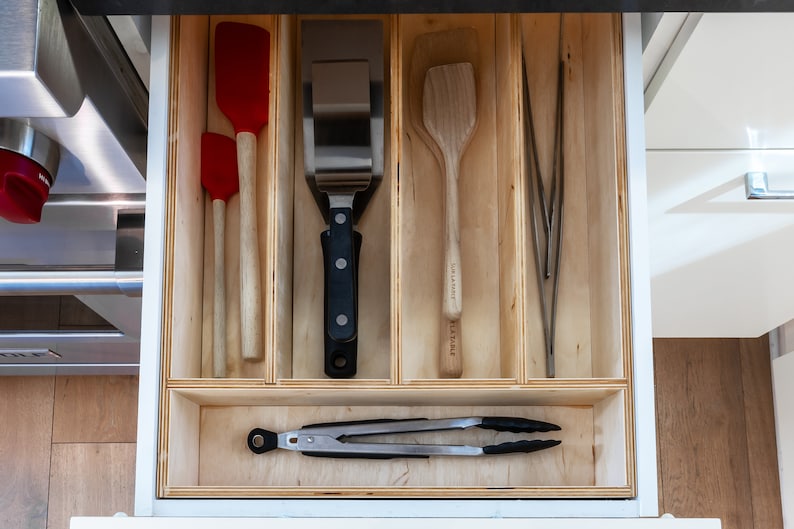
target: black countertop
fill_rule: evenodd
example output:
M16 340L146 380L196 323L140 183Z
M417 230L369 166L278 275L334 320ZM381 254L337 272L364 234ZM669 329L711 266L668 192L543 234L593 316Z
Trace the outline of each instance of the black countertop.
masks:
M317 13L417 13L514 12L732 12L794 12L794 1L790 0L71 0L74 6L84 15L133 14L253 14L276 13L294 14Z

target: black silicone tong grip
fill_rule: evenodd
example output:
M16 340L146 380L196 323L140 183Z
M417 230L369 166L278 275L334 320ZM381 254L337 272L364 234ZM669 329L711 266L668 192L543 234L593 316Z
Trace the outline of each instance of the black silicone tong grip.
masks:
M483 417L481 424L477 425L479 428L518 433L525 433L540 432L557 431L561 429L558 425L541 421L534 420L517 417L506 417L494 416L492 417Z
M489 455L494 455L514 453L528 453L537 451L559 445L562 441L554 440L523 440L514 442L507 442L496 445L483 446L483 453Z
M249 433L247 439L248 448L253 452L257 454L261 454L278 448L278 436L276 433L260 428L254 428Z
M356 374L357 366L357 329L354 329L354 337L347 341L338 341L331 332L331 320L335 318L333 310L339 306L331 299L336 295L345 295L332 292L336 278L334 272L339 270L335 264L337 257L333 257L334 243L338 245L340 240L332 240L339 230L333 230L335 212L342 208L334 208L330 210L331 228L320 234L324 260L324 286L325 290L324 317L324 373L331 378L350 378ZM351 244L354 257L352 261L348 257L346 262L351 264L340 272L351 271L352 275L352 298L355 327L357 327L357 297L358 267L362 242L361 234L352 230L352 223L350 219L350 209L344 209L348 214L346 225L338 227L350 230Z

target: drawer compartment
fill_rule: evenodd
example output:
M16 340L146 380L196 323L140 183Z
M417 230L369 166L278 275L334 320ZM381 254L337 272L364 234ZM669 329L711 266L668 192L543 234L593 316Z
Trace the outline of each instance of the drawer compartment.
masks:
M171 390L169 412L184 419L172 422L163 469L163 496L252 497L298 496L384 496L395 495L442 496L625 496L629 491L627 460L625 452L626 430L620 426L624 416L624 390L614 390L590 405L526 405L532 399L521 392L496 397L468 392L432 397L441 390L395 396L392 389L378 389L359 395L330 394L325 390L309 395L300 392L275 390L265 398L243 391L232 396L242 405L228 405L230 394L204 388ZM480 446L523 439L561 439L562 445L534 453L467 457L459 456L385 460L316 458L283 449L256 455L245 446L250 429L260 427L276 432L291 431L307 424L370 419L443 418L473 416L510 416L552 421L563 428L558 432L519 434L478 429L379 436L375 441L432 444L464 444ZM429 402L452 402L444 406L420 404L429 395Z
M557 14L409 14L342 17L380 20L384 30L384 176L356 228L363 236L359 274L358 371L352 379L330 379L323 372L323 267L320 234L327 227L303 176L302 88L299 81L302 20L329 16L182 16L173 18L166 215L158 490L161 497L413 496L418 497L631 497L635 492L630 320L620 17L606 14L565 15L562 33L565 88L565 210L555 348L556 378L547 378L544 335L531 229L522 90L522 52L526 61L540 163L546 176L551 172L561 17ZM225 239L227 331L227 377L213 377L213 208L200 183L200 135L207 130L234 137L232 126L215 104L213 39L215 25L228 19L266 27L271 36L269 122L258 134L257 205L264 336L263 361L240 359L239 197L232 197L227 204ZM560 424L562 430L532 438L559 438L562 445L531 454L465 458L458 457L381 461L320 459L282 450L255 456L245 446L246 433L254 426L280 432L319 422L421 417L436 418L483 415L518 416ZM439 367L439 354L450 338L442 311L445 204L444 161L423 129L422 90L428 68L453 62L471 62L475 77L477 125L461 159L458 186L463 309L455 331L456 354L462 355L462 376L447 378ZM456 441L491 444L488 431L422 434L430 442ZM445 42L443 31L465 39L459 47Z

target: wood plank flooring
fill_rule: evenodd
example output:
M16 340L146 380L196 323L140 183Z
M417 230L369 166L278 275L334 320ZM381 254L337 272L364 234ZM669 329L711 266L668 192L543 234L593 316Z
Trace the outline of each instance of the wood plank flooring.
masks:
M137 409L137 376L46 376L42 377L0 377L0 476L0 529L68 529L71 515L111 515L117 512L133 513Z
M103 443L67 443L53 444L52 461L50 472L50 497L48 506L47 525L48 529L69 528L70 517L78 515L112 515L120 511L133 515L135 443ZM91 474L87 480L86 471Z
M660 510L681 517L717 517L722 519L724 529L783 529L779 488L768 338L756 339L654 339L659 470L660 474Z
M774 430L768 345L766 338L757 340L733 339L659 339L654 341L655 355L660 497L660 510L681 517L721 517L724 529L783 529ZM69 517L77 515L111 515L119 511L133 513L137 377L113 376L50 376L46 377L0 377L0 505L0 529L68 529Z
M91 377L71 376L73 377L56 377L53 424L53 443L94 443L101 442L132 443L136 442L137 414L137 377Z
M4 426L0 430L0 528L40 529L46 527L50 463L52 422L52 411L55 381L53 377L0 378L0 420Z
M757 340L739 339L739 352L741 365L745 420L747 435L748 457L754 528L782 528L783 524L775 431L774 408L768 338L764 337Z

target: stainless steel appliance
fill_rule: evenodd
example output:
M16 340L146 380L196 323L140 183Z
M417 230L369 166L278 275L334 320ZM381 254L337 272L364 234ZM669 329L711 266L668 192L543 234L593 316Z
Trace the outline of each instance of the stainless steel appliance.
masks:
M75 11L68 0L6 0L0 4L0 120L6 130L26 129L58 144L59 158L39 223L21 224L0 218L0 306L6 296L75 296L114 327L73 331L46 328L25 331L9 329L0 332L0 374L58 373L128 373L137 371L140 325L148 97L146 73L136 69L108 17L84 17Z

